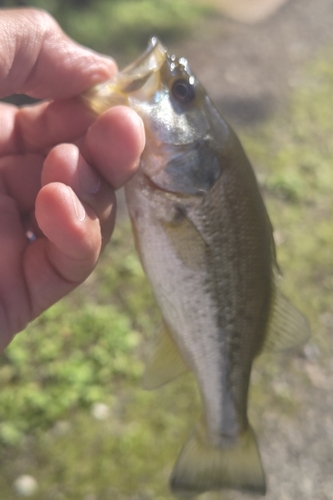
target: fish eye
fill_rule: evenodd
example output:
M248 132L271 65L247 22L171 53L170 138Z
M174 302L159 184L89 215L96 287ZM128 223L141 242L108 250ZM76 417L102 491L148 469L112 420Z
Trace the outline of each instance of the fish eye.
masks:
M179 102L184 103L188 103L192 101L195 97L195 89L194 84L189 81L185 79L179 79L174 82L174 83L172 87L172 91L173 95Z

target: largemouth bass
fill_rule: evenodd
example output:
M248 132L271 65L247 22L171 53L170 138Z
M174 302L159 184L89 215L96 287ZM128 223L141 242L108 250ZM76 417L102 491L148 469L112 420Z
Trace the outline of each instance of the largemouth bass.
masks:
M125 188L128 207L137 247L143 267L151 285L165 322L165 331L158 341L144 376L144 387L154 389L190 369L195 374L203 404L203 417L182 448L171 477L171 488L174 493L194 496L203 492L225 488L243 489L264 494L266 489L264 473L255 437L247 416L247 403L250 377L253 359L266 348L289 348L306 340L310 332L306 320L279 292L276 282L277 267L271 225L250 163L237 137L191 71L186 59L170 55L157 39L153 38L144 54L111 81L93 88L83 96L88 106L98 114L112 106L123 103L134 109L143 119L147 140L138 171Z

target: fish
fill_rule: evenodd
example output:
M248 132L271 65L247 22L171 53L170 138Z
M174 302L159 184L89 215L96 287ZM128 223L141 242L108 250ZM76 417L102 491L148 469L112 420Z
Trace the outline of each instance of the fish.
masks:
M143 378L144 389L152 390L189 371L194 374L202 400L202 416L182 447L170 478L171 491L180 498L194 498L202 493L230 488L264 495L266 491L265 475L256 438L247 415L249 385L253 361L261 352L289 350L307 341L311 332L307 320L279 291L279 273L271 223L251 164L237 136L191 70L186 59L169 53L162 43L154 36L143 54L111 80L89 89L82 97L86 105L98 115L118 104L129 106L141 116L145 127L146 143L137 172L125 187L126 200L131 220L136 248L162 315L164 328L156 343Z

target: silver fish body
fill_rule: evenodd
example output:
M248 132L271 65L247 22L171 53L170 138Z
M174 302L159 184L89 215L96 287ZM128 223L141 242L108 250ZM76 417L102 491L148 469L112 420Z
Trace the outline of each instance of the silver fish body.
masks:
M248 389L253 360L267 344L277 347L298 344L309 336L309 329L305 320L278 291L275 278L276 266L272 229L252 168L238 139L191 71L186 60L169 55L160 43L154 38L145 54L135 63L121 73L116 81L91 91L84 98L91 108L99 112L118 102L129 105L139 113L145 124L147 141L138 172L125 188L128 207L141 262L151 285L166 325L165 332L158 342L144 378L144 386L151 389L167 382L188 369L195 375L203 402L203 418L182 449L171 478L173 492L193 494L227 487L265 493L265 479L254 435L247 418Z
M127 202L136 233L142 263L153 289L163 316L183 357L191 370L196 374L204 403L207 425L213 440L232 441L247 427L246 406L248 386L252 362L263 343L268 319L273 286L271 240L270 227L253 174L241 149L238 159L224 157L222 172L209 193L185 198L174 193L166 193L157 189L143 173L138 173L126 187ZM235 204L235 191L239 198ZM229 140L238 140L233 135Z

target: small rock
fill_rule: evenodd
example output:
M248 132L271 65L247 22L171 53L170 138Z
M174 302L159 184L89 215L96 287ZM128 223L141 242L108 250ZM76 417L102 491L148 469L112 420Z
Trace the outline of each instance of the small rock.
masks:
M313 363L314 363L317 361L321 354L319 349L317 345L313 344L308 344L304 346L303 350L305 358L309 361Z
M52 429L52 434L56 437L60 437L65 435L70 431L71 427L71 426L70 422L63 420L58 420Z
M102 403L96 403L92 406L91 410L91 414L95 419L100 420L106 420L109 416L110 412L109 408L106 404Z
M276 246L280 246L281 245L285 242L286 238L286 237L283 231L281 230L275 230L273 233L274 243L275 241Z
M38 489L38 485L36 480L33 476L27 475L20 475L14 482L14 488L17 493L22 496L27 497L31 496L35 493L36 493Z

